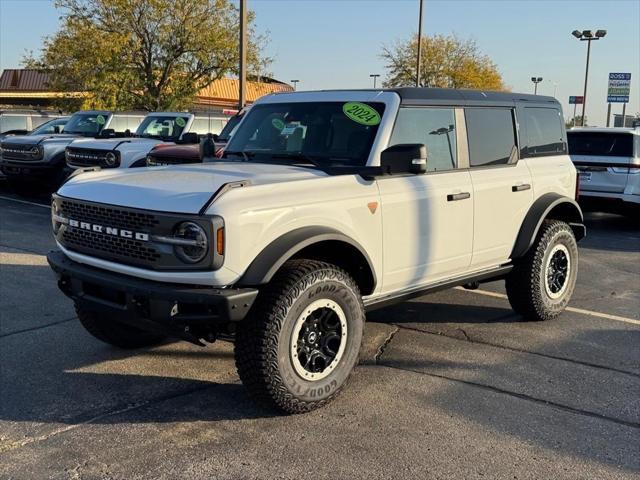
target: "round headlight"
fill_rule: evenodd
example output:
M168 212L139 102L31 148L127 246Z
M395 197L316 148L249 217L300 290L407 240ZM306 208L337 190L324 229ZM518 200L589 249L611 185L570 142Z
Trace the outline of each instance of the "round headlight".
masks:
M208 241L206 232L201 226L193 222L183 222L177 226L174 232L174 238L181 239L188 241L183 245L174 245L174 250L177 257L182 261L186 263L196 263L204 259L208 251Z
M117 158L116 154L112 152L108 152L105 156L105 162L106 166L110 167L114 167L115 166L117 162Z
M36 158L40 156L42 152L41 147L39 146L35 146L31 148L29 152L30 153L32 157Z

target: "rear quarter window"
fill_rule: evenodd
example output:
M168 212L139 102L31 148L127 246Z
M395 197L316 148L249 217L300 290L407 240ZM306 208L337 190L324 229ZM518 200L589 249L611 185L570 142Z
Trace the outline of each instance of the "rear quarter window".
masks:
M524 119L526 124L527 140L527 154L530 156L536 156L553 155L566 153L566 146L563 137L563 129L561 113L558 109L548 108L526 107L524 110Z
M568 141L569 154L577 155L633 157L633 135L624 133L594 132L570 132L567 133Z

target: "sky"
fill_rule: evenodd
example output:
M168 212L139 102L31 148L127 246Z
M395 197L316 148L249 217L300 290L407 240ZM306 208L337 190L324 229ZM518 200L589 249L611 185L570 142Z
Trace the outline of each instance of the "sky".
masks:
M475 40L481 51L495 62L506 84L515 92L533 92L532 76L544 77L537 93L556 96L561 102L567 119L574 111L567 103L569 95L583 95L586 43L576 39L569 33L575 29L607 29L607 37L592 43L586 114L591 125L605 125L607 108L606 99L608 72L630 72L632 93L626 114L640 113L640 0L424 0L423 34L451 34ZM249 8L255 11L257 29L271 38L264 53L275 59L270 69L274 77L285 82L299 78L298 90L372 87L371 73L385 75L385 63L380 57L382 47L407 38L417 30L419 0L247 0ZM60 13L49 0L0 0L0 68L17 68L25 51L39 52L43 37L57 31ZM612 113L621 113L623 104L613 104Z

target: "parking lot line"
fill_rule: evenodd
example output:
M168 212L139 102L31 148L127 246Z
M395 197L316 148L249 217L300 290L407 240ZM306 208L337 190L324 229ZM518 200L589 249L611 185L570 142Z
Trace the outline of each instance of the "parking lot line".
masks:
M610 314L572 307L566 307L565 311L582 314L605 319L627 323L635 325L640 325L640 320ZM503 299L508 299L507 295L495 292L487 291L478 289L474 290L468 290L463 287L455 287L456 289L469 292L491 297Z
M25 200L16 199L11 197L1 196L0 194L0 199L5 200L11 201L19 203L27 204L40 207L43 208L49 209L52 208L48 205L44 205L39 203L27 201Z

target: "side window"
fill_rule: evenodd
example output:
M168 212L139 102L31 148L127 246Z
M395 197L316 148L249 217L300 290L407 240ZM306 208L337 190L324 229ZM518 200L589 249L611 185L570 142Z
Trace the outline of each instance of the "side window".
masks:
M124 132L128 127L127 116L113 115L113 116L109 125L108 124L108 128L112 129L116 132Z
M536 156L560 154L566 152L566 146L563 140L563 130L561 114L559 110L548 108L543 108L525 107L524 113L527 135L527 151L528 155Z
M427 171L440 171L453 169L457 166L456 130L454 109L448 108L400 108L391 138L389 146L407 143L418 143L426 145L428 158L427 163Z
M202 135L209 133L210 129L209 128L209 122L207 118L194 118L190 131Z
M0 133L11 130L24 130L28 129L27 120L27 116L23 115L0 115Z
M501 165L508 163L516 158L517 152L515 134L513 110L505 108L467 108L465 112L469 150L470 167Z

